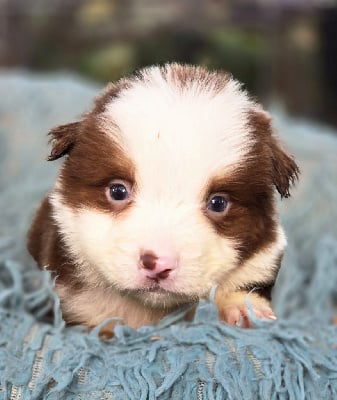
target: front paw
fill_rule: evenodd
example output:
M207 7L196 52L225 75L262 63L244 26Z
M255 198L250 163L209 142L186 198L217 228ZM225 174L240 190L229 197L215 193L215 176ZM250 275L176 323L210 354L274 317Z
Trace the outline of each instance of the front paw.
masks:
M219 311L219 315L220 319L227 323L231 325L240 327L245 328L252 328L253 324L249 316L249 312L248 308L246 304L242 304L238 305L232 304L234 305L229 304L224 307ZM251 310L257 318L266 319L276 320L277 318L272 309L265 305L253 305Z

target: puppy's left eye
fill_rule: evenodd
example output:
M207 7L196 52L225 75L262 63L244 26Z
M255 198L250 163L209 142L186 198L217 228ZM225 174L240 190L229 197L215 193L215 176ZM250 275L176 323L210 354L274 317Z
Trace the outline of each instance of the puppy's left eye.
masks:
M123 184L119 183L117 184L115 184L110 187L110 195L113 200L118 201L122 201L126 200L129 196L128 190L127 189Z
M221 193L216 193L211 196L207 204L207 210L210 212L214 213L221 214L225 213L228 207L228 201L225 195Z

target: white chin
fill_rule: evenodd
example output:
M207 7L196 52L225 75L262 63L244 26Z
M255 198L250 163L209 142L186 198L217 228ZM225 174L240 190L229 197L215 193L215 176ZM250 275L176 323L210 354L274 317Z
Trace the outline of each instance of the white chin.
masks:
M181 293L170 291L164 289L159 286L155 286L157 287L142 288L134 290L128 291L128 294L147 305L157 308L172 308L181 305L190 303L194 303L198 301L198 297Z

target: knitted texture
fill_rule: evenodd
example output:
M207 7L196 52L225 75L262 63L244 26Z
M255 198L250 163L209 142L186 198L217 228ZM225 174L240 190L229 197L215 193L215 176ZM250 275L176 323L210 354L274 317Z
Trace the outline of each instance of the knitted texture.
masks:
M0 399L267 399L337 399L337 326L332 323L337 314L335 306L337 299L337 160L337 136L327 128L303 121L292 120L279 110L274 112L279 133L298 160L302 171L301 182L293 193L293 198L280 204L282 219L287 232L289 245L274 293L274 307L279 318L275 321L255 321L256 328L248 330L231 327L218 321L214 302L201 301L193 322L183 321L184 309L166 317L157 325L133 330L121 324L117 326L114 339L102 341L97 336L98 329L88 332L82 327L65 327L49 274L38 270L25 251L25 234L34 209L53 181L58 167L57 163L46 163L43 159L47 153L46 134L52 126L71 121L88 107L99 88L70 75L35 76L29 73L3 71L0 75L0 205L1 215L0 238Z

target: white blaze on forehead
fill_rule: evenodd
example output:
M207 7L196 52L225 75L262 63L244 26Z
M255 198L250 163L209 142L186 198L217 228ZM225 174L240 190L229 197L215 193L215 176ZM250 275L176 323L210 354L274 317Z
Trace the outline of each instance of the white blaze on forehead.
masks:
M152 184L154 189L161 185L160 193L182 189L201 190L204 183L214 174L220 171L226 172L244 160L252 144L252 139L247 128L248 120L247 111L255 106L245 93L241 91L238 82L229 79L224 89L217 93L214 87L203 87L203 83L197 81L193 84L181 87L168 78L164 79L159 68L151 68L145 74L147 79L135 81L130 88L123 90L119 96L106 106L105 125L112 121L119 126L125 151L134 160L138 174L138 184L143 185Z

